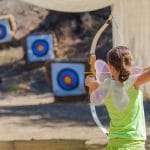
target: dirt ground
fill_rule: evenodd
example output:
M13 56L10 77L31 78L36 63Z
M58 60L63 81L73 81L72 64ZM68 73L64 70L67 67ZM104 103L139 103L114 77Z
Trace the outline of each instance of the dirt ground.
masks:
M54 97L50 94L45 94L39 96L33 95L35 96L28 96L13 98L15 97L7 97L6 99L0 100L0 137L0 141L24 140L39 139L37 140L48 139L70 139L83 140L87 140L87 143L98 143L105 144L107 139L106 139L105 135L101 132L99 130L96 126L92 119L90 112L89 106L86 102L82 103L83 102L73 103L54 103ZM101 118L106 124L106 115Z
M9 150L31 150L29 149L43 150L41 149L47 150L51 149L52 150L86 150L90 149L93 150L97 150L93 144L99 144L98 148L103 147L107 144L107 139L103 133L99 131L92 119L89 108L88 104L86 102L70 103L55 103L54 98L52 94L44 94L37 96L38 95L22 96L15 97L12 95L6 96L0 99L0 136L0 149ZM103 118L104 122L105 122L105 117Z
M89 145L93 144L97 144L103 146L105 146L107 142L107 138L98 128L95 124L92 118L90 111L89 106L87 102L68 103L61 102L57 103L54 102L54 98L52 94L44 94L39 96L35 95L30 95L28 98L25 96L16 97L10 96L0 100L0 142L1 140L0 146L6 146L15 144L17 145L22 144L16 141L30 141L27 145L34 140L35 142L39 140L44 140L45 143L47 139L48 140L73 140L83 140L85 144ZM150 132L150 110L149 112L150 103L148 102L144 102L146 119L147 131L147 149L150 149L150 138L149 140ZM104 107L98 108L98 112L101 117L101 119L106 128L108 128L109 121L108 116Z

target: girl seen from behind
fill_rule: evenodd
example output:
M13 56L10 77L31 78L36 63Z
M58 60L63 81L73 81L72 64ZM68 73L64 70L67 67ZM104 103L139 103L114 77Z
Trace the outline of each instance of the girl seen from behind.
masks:
M92 91L90 96L91 102L97 105L104 103L106 107L110 117L110 125L108 137L108 144L105 150L144 150L145 148L146 133L145 124L145 120L143 104L143 94L140 89L141 85L142 85L150 81L150 67L143 69L142 72L134 74L133 71L133 60L132 55L128 48L123 46L119 46L110 50L107 54L107 63L109 70L111 74L111 79L105 79L102 83L98 78L94 81L90 80L90 76L87 76L85 83L89 88L91 92ZM107 94L103 102L101 98L102 89L103 91L107 89ZM96 64L96 74L98 75L102 73L99 73L98 64Z

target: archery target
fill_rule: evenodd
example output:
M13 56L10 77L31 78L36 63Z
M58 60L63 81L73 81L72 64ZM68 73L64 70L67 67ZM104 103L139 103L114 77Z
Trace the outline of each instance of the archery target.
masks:
M44 61L49 60L54 58L53 50L52 37L51 35L30 35L27 39L27 52L28 60L29 62Z
M10 31L10 25L8 20L0 20L0 43L8 42L11 41L12 38L10 34L9 35Z
M84 80L85 77L84 76L85 68L84 64L65 63L64 63L55 63L51 64L51 70L52 80L52 84L54 95L59 96L66 96L81 95L85 93Z

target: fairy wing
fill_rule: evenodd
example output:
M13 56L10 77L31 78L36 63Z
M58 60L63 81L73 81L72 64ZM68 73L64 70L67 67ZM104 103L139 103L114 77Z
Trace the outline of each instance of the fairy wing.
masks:
M129 78L125 83L125 89L127 89L132 85L133 85L139 76L144 72L144 68L143 67L133 66L131 68L131 74Z
M137 78L144 72L144 68L143 67L133 66L132 67L131 72L131 76L134 80L135 82Z
M102 60L96 60L95 65L96 75L96 79L100 82L104 82L106 79L109 80L107 79L111 80L112 79L112 75L110 71L109 72L109 68L107 64L107 63ZM133 84L140 75L144 72L144 68L143 67L133 66L131 68L131 74L129 78L130 79L130 83L131 83ZM131 81L132 79L132 83Z
M98 60L95 62L96 78L100 83L100 85L91 95L91 103L93 103L95 105L99 105L103 104L103 103L111 89L113 92L112 91L113 95L112 98L114 102L114 104L115 102L117 107L123 108L123 107L128 105L129 101L127 94L126 90L127 91L129 87L131 87L139 76L143 73L144 69L142 67L132 66L131 70L131 74L129 78L126 82L125 81L121 87L119 83L118 85L118 81L112 80L112 76L109 70L107 63L102 60ZM121 99L119 102L116 100Z
M91 103L95 105L99 105L103 104L103 103L105 99L108 94L110 87L111 78L111 74L108 67L107 63L102 60L98 60L95 62L96 78L100 83L100 85L91 95Z
M106 79L111 79L112 77L108 67L107 63L102 60L96 60L95 65L96 75L96 79L101 82L102 82Z
M109 71L108 65L103 61L102 60L98 60L95 62L96 78L100 83L102 85L96 89L91 95L90 100L91 102L90 107L93 118L95 121L97 125L100 129L102 131L107 135L108 133L107 129L103 126L100 120L97 115L96 108L96 107L94 106L103 104L104 100L106 97L108 93L108 87L110 87L105 85L107 85L110 80L108 79L111 79L111 75ZM107 81L107 84L106 83Z
M131 73L128 80L122 83L118 81L112 80L111 83L111 87L112 91L111 95L113 104L117 109L122 111L122 110L126 108L130 102L130 99L128 95L128 92L127 92L130 87L133 86L137 78L143 73L144 69L142 67L132 66L131 69Z

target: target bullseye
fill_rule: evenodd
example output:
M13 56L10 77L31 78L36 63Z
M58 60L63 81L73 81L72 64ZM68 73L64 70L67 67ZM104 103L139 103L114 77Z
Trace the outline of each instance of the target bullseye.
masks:
M64 69L59 72L58 75L57 79L59 86L63 89L68 91L71 90L75 89L79 84L79 78L77 73L73 70L68 68L69 69Z
M48 45L47 41L43 40L37 40L33 43L32 48L33 54L37 56L41 57L47 54L49 49L49 43Z
M64 83L67 85L71 85L73 82L72 78L69 76L64 76Z
M37 47L38 51L43 51L44 50L44 46L42 45L40 45Z

